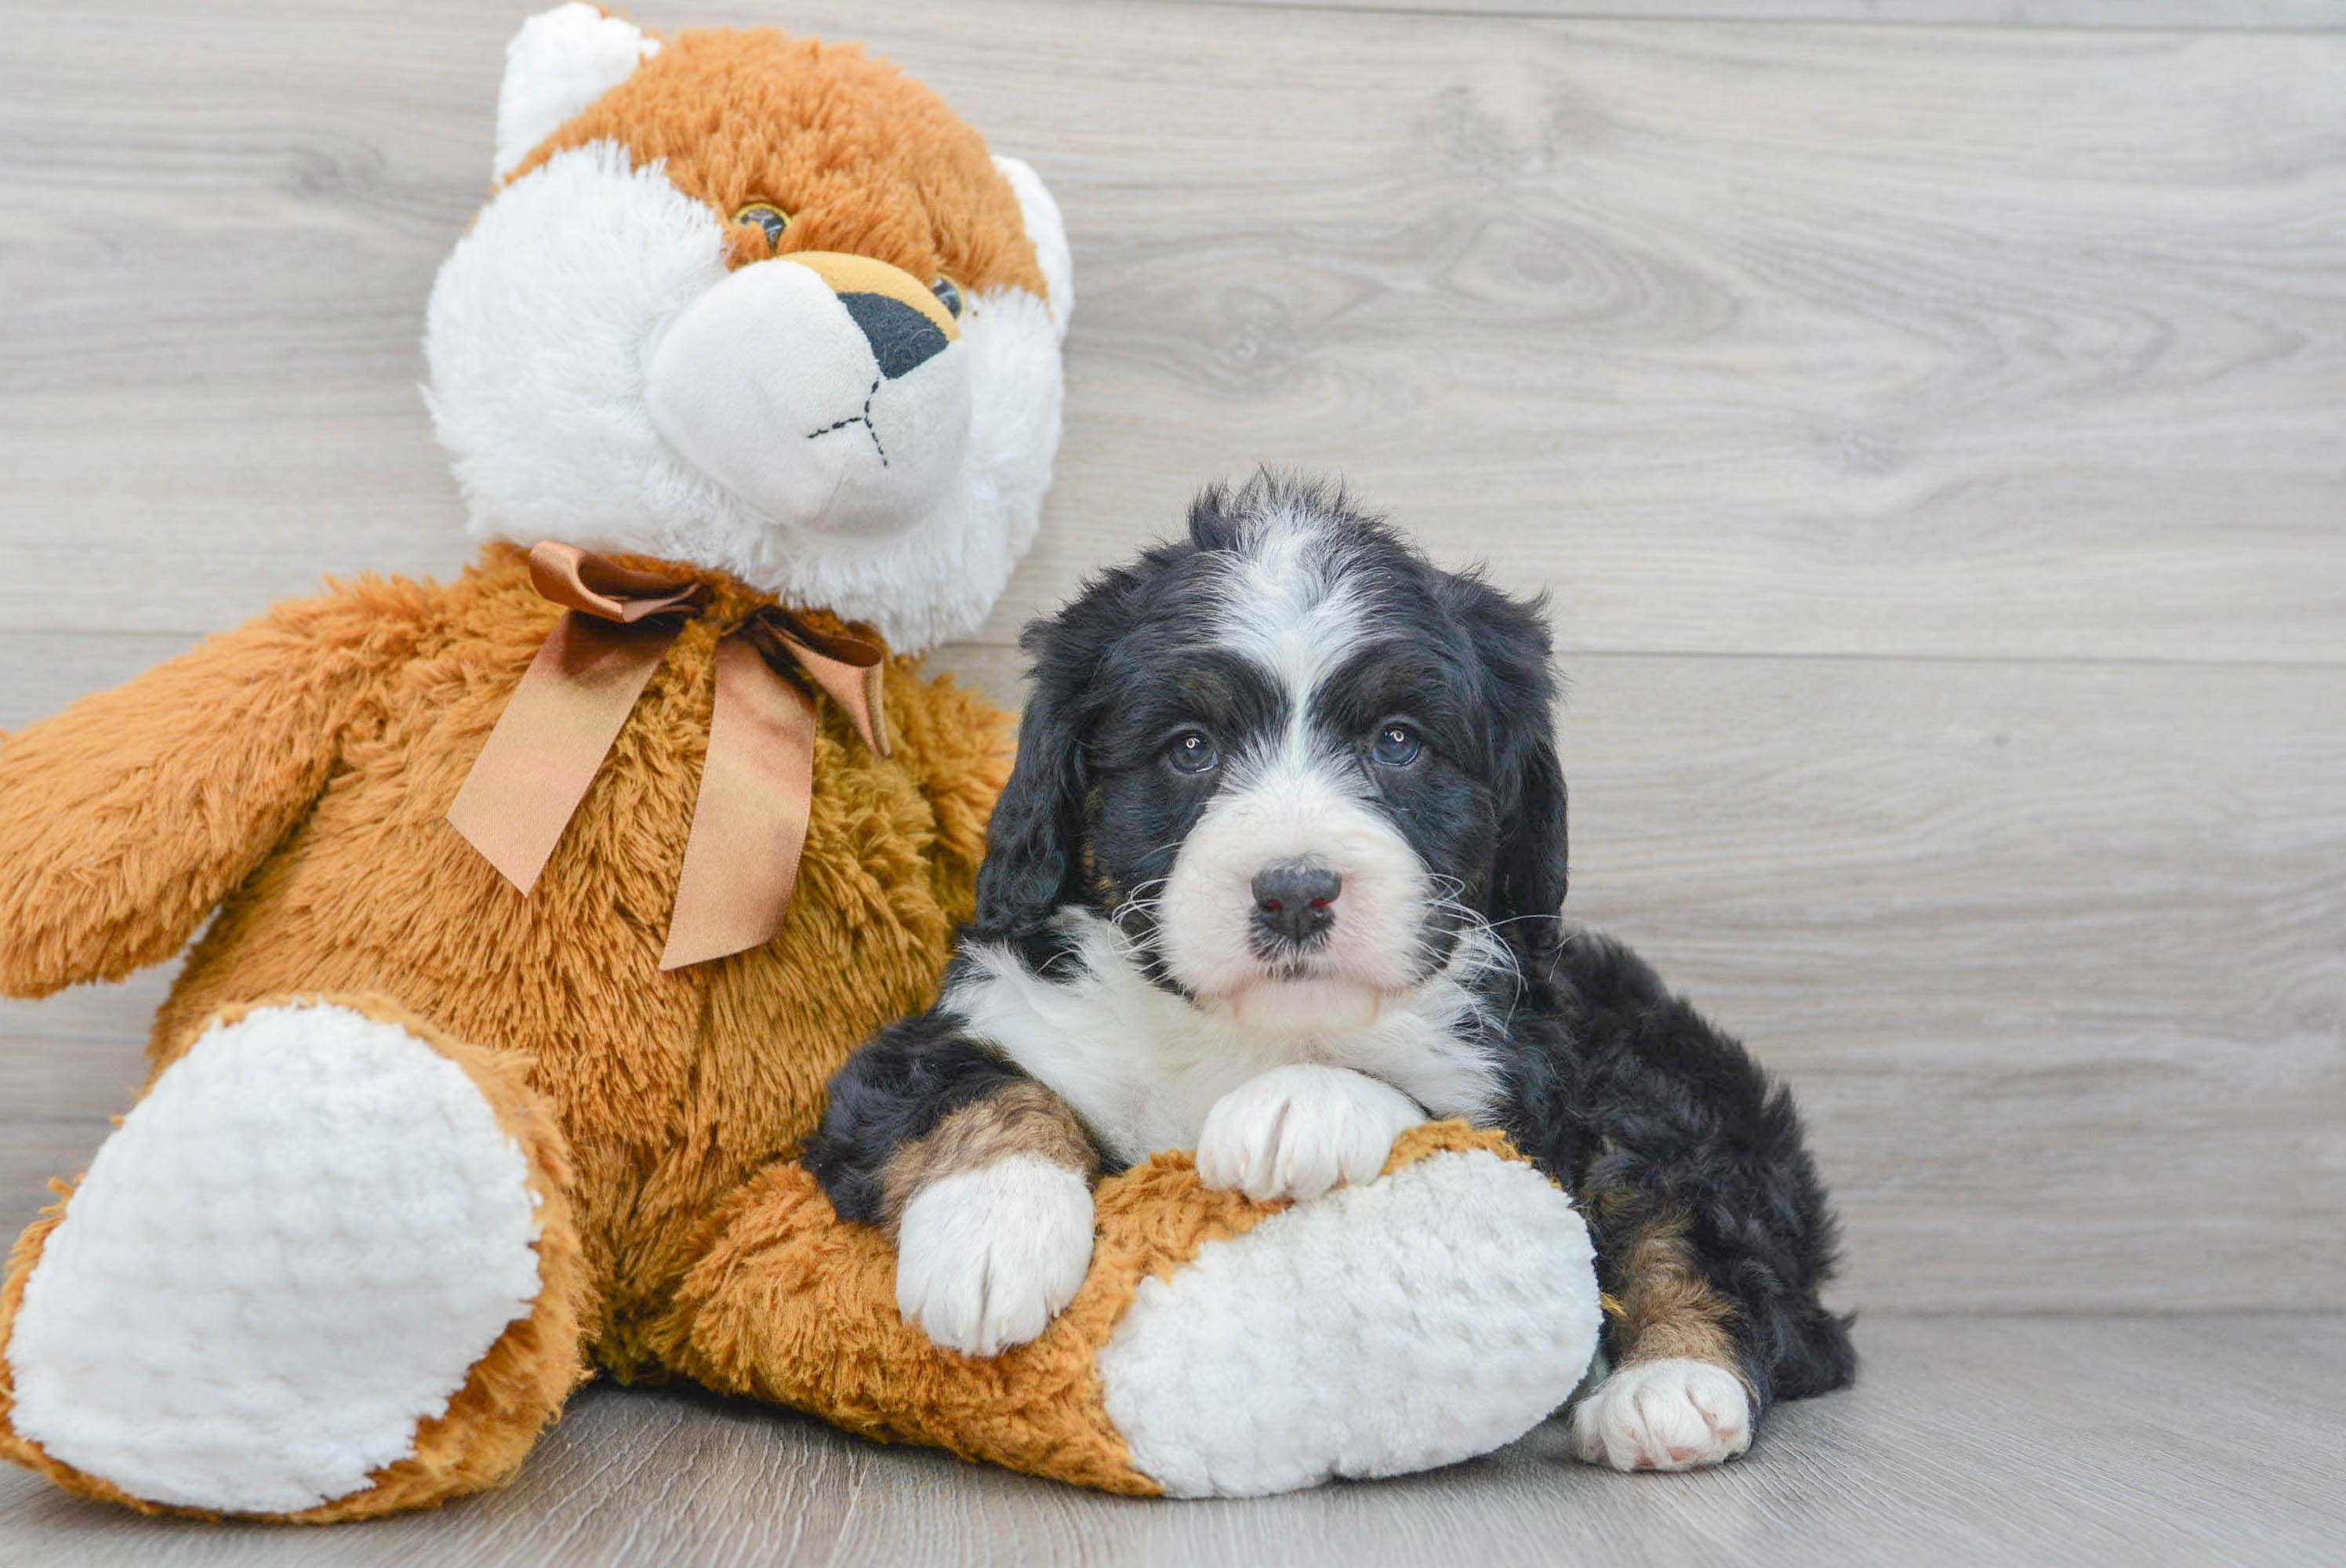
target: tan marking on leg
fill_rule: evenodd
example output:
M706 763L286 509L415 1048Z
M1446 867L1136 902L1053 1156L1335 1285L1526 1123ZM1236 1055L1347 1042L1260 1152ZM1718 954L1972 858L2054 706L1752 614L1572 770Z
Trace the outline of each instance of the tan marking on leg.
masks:
M1665 1359L1693 1359L1722 1367L1747 1382L1740 1355L1729 1327L1735 1308L1703 1276L1685 1238L1682 1218L1648 1225L1635 1235L1620 1265L1617 1331L1624 1366Z
M1015 1083L949 1114L927 1135L901 1145L888 1159L882 1170L882 1227L892 1238L906 1204L923 1187L957 1172L975 1169L1014 1156L1040 1157L1093 1177L1097 1172L1097 1156L1077 1116L1065 1102L1039 1083Z

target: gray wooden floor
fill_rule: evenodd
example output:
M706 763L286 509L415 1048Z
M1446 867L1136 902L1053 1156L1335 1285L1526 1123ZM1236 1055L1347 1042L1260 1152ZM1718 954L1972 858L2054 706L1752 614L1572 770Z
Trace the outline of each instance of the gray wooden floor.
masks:
M1079 271L1067 436L1042 543L989 627L943 660L1015 702L1015 628L1097 564L1173 525L1192 485L1263 460L1337 467L1438 554L1553 594L1566 667L1577 913L1620 930L1797 1086L1845 1215L1868 1380L1856 1393L1788 1411L1758 1454L1712 1477L1617 1479L1560 1463L1553 1432L1444 1475L1251 1505L1130 1505L848 1441L792 1417L672 1393L591 1391L511 1492L429 1517L320 1535L141 1522L0 1471L0 1563L313 1558L444 1563L1109 1560L2252 1561L2344 1557L2346 1144L2346 0L1357 0L1318 4L661 0L634 9L651 26L752 21L872 40L1046 174L1066 209ZM464 561L455 496L413 390L430 275L482 198L502 43L527 5L347 0L14 0L0 17L0 729L20 726L337 572L450 572ZM0 1234L87 1159L131 1085L163 975L0 1008Z
M1782 1410L1764 1443L1745 1459L1703 1475L1620 1477L1566 1459L1558 1422L1486 1459L1430 1474L1254 1502L1184 1503L1113 1499L974 1465L929 1451L879 1449L790 1413L688 1390L589 1390L512 1487L434 1512L330 1531L148 1521L61 1492L22 1472L0 1472L0 1561L50 1568L279 1563L629 1565L1309 1563L1886 1564L2142 1563L2307 1563L2346 1560L2346 1525L2338 1504L2341 1409L2346 1409L2346 1322L2334 1316L2261 1318L2244 1334L2176 1318L1936 1319L1913 1315L1862 1327L1870 1375L1856 1391Z

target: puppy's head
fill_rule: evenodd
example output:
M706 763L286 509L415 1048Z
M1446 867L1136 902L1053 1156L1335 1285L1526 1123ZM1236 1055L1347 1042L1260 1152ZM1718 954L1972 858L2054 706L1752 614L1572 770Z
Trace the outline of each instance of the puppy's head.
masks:
M1014 777L997 805L979 887L978 937L1031 943L1063 906L1085 906L1116 921L1158 983L1261 1027L1311 1030L1371 1021L1383 1000L1419 986L1447 962L1470 928L1493 927L1518 951L1550 942L1566 886L1566 794L1553 744L1548 636L1539 606L1509 598L1473 575L1443 572L1330 488L1261 476L1236 493L1209 488L1191 508L1188 536L1095 579L1066 610L1027 629L1035 675Z

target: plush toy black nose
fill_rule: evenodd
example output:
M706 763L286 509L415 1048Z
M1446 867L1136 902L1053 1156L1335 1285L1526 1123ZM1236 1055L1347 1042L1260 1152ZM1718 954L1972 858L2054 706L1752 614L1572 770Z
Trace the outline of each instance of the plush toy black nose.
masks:
M1332 905L1341 893L1341 879L1336 872L1322 867L1299 864L1269 868L1253 878L1252 890L1255 900L1254 922L1259 929L1303 947L1323 940L1334 919Z
M843 292L837 296L870 343L882 375L888 380L903 376L948 346L947 336L926 314L902 300L880 292Z

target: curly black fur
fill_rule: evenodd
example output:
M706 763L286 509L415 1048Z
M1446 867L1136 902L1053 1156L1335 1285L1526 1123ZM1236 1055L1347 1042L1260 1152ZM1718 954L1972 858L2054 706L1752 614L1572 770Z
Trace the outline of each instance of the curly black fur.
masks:
M1617 1270L1634 1238L1660 1227L1680 1227L1706 1280L1735 1308L1729 1322L1759 1405L1829 1391L1852 1381L1856 1362L1846 1319L1826 1311L1817 1296L1834 1267L1838 1227L1805 1145L1790 1089L1771 1081L1734 1039L1715 1028L1624 945L1582 932L1559 941L1511 1023L1504 1059L1508 1097L1499 1125L1535 1163L1578 1195L1596 1247L1602 1286L1617 1296L1626 1287Z

